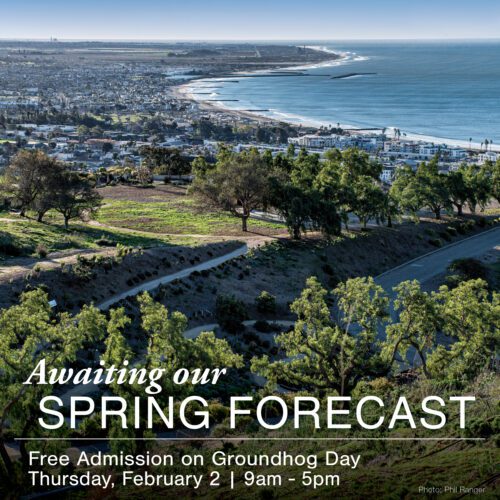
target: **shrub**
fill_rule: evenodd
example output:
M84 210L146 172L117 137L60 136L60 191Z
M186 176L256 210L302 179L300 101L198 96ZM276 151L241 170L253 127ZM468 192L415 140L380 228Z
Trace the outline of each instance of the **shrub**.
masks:
M428 240L429 244L434 245L432 246L438 247L438 248L442 246L442 240L438 238L433 238Z
M107 238L103 236L102 236L98 239L97 239L95 243L99 246L106 247L116 247L117 245L118 244L114 241Z
M465 234L469 231L475 226L476 222L472 219L468 219L460 224L457 228L457 229L461 234Z
M358 398L368 395L375 395L381 397L385 397L389 395L392 391L394 387L393 383L385 377L381 377L368 381L360 381L355 388L353 392L353 397Z
M486 227L488 224L488 222L486 218L485 217L481 217L477 219L476 222L477 225L482 228Z
M335 274L334 270L331 265L327 263L322 266L322 269L324 273L330 276L332 276Z
M458 274L450 274L445 277L445 284L451 289L456 288L463 281L462 277Z
M93 272L94 262L80 255L77 257L77 261L72 267L72 273L75 278L82 282L88 282L93 278L94 274Z
M261 313L268 313L272 314L276 312L276 298L267 291L262 291L259 295L255 300L257 309Z
M448 226L446 230L450 236L457 236L458 232L456 228L452 226Z
M118 259L122 259L127 255L132 253L134 249L131 247L119 244L117 246L117 257Z
M53 244L54 249L61 249L77 248L81 248L83 243L78 237L71 236L69 235L65 235L61 240Z
M219 403L216 402L214 403L209 404L209 412L214 422L219 423L223 422L229 415L229 409L223 405Z
M6 233L0 233L0 254L3 254L7 256L13 256L13 257L22 255L26 252L24 248L16 243L14 238L10 234Z
M255 322L254 327L256 330L262 333L269 333L273 331L274 329L270 323L266 321L262 320L259 320Z
M36 253L40 258L44 258L47 257L48 254L48 250L46 246L40 243L40 244L37 245L36 249Z
M458 259L452 262L447 270L454 274L451 274L460 277L460 281L465 281L477 279L482 279L486 281L488 280L488 275L489 275L487 267L480 261L476 259L472 258L465 258L463 259Z
M222 328L228 332L233 334L243 329L242 321L248 319L246 307L244 303L233 296L218 295L216 299L215 314L217 321Z

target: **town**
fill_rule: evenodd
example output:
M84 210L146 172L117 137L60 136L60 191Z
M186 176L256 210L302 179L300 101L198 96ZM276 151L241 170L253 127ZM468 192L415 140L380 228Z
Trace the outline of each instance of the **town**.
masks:
M471 147L456 147L408 138L398 130L370 130L304 127L246 115L232 113L194 101L177 91L180 85L194 79L241 69L262 67L261 59L249 63L249 47L241 46L209 48L185 45L143 47L144 53L124 50L119 58L111 58L111 48L97 44L75 44L54 41L46 43L23 43L17 46L4 42L0 42L0 167L7 164L19 149L42 150L52 157L67 163L77 170L91 172L120 168L137 168L143 164L144 156L141 152L149 146L172 149L189 163L198 156L214 159L219 143L224 143L237 151L253 148L270 151L274 155L285 151L289 144L321 155L327 150L357 148L368 153L383 164L380 180L390 185L399 166L410 165L414 170L421 163L439 155L439 169L444 172L456 169L462 164L483 164L487 161L496 162L499 156L491 140L483 139L479 150ZM284 58L290 65L297 59L314 60L334 56L311 51L305 54L284 51L278 54L269 46L269 58L275 67L281 67ZM206 56L225 57L224 62L215 60ZM191 174L188 165L178 173ZM259 58L266 52L260 47Z

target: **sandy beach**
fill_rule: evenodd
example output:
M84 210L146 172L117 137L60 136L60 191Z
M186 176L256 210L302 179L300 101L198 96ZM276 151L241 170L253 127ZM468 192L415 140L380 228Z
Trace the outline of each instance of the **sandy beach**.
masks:
M305 120L301 118L296 122L289 116L282 118L266 116L257 112L233 109L226 106L220 101L209 101L197 98L193 91L193 83L198 82L208 82L212 81L216 82L223 78L234 78L242 75L259 74L263 74L280 71L302 71L324 67L333 67L341 64L345 59L345 55L320 46L305 46L309 49L330 54L333 58L322 62L318 62L305 65L300 62L293 64L288 63L284 67L278 64L274 64L267 69L260 69L252 71L235 71L228 77L227 71L220 75L214 75L207 78L194 78L177 86L172 87L170 90L172 96L179 99L186 99L197 104L201 110L208 112L221 113L240 119L249 120L257 123L270 124L286 123L292 125L315 129L325 125L313 120Z
M225 114L235 118L269 125L283 123L308 129L316 129L333 125L338 123L342 129L362 134L368 134L378 130L384 130L389 137L395 136L397 128L388 125L377 128L364 128L348 123L343 123L339 120L334 118L330 120L318 120L276 110L270 110L264 114L263 112L234 109L215 99L209 101L203 98L201 94L194 94L193 91L203 89L201 85L197 87L197 82L204 83L212 82L217 83L222 78L234 78L252 74L259 75L281 71L305 71L320 68L331 68L339 66L349 60L347 54L339 51L335 52L323 46L307 46L308 49L329 53L337 57L322 62L305 65L300 63L285 66L274 65L268 69L261 69L253 71L234 71L230 76L226 73L222 75L216 75L206 78L193 79L171 89L173 95L180 99L187 99L197 104L201 110L211 113ZM427 143L441 144L453 147L457 147L479 151L483 150L483 145L479 142L449 138L417 133L399 128L403 139L412 140ZM490 144L489 151L500 151L500 145ZM358 56L358 60L366 60L364 56Z

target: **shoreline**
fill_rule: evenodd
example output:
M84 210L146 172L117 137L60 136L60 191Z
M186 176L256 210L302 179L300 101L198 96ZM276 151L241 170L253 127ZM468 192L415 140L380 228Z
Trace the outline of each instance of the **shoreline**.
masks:
M236 78L242 71L235 71L229 76L213 76L206 78L193 79L174 87L172 93L174 97L188 100L199 106L200 110L225 114L237 118L254 121L259 124L279 124L285 123L292 126L308 129L317 129L339 123L342 129L360 134L369 134L376 130L392 131L392 137L397 127L362 127L337 121L322 121L282 111L273 111L274 114L282 115L283 117L265 115L257 111L240 110L228 107L220 100L209 101L195 98L197 94L192 93L190 87L197 81L216 81L222 78ZM402 139L425 143L463 148L470 151L485 152L481 147L480 143L463 140L437 136L409 131L399 128L402 134ZM319 63L314 63L307 65L293 65L285 67L278 66L267 69L256 70L244 73L249 74L254 73L259 74L281 70L285 71L290 70L300 71L321 68L334 67L342 64L350 58L346 53L339 53L325 47L317 46L307 46L307 48L336 55L338 57ZM492 144L488 151L500 152L500 145Z
M340 63L346 59L346 55L342 53L338 53L322 47L316 46L307 46L307 48L321 52L330 54L336 58L305 65L301 63L292 64L288 63L284 66L277 64L272 66L267 69L259 69L248 71L234 71L228 75L227 72L217 76L217 74L209 77L193 78L186 82L175 86L170 89L173 97L180 99L186 99L199 106L200 110L224 114L237 118L248 120L261 124L275 124L286 123L293 126L301 126L307 128L319 128L313 123L308 124L304 121L298 124L289 121L263 115L257 112L234 109L224 106L222 102L218 100L212 101L197 99L195 94L189 91L193 82L219 80L222 78L236 78L244 74L248 75L255 74L264 74L277 71L299 71L324 67L332 67L336 63Z

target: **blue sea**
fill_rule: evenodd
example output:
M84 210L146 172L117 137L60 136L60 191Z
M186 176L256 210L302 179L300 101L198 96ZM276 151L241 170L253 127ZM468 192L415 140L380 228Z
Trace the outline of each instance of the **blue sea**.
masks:
M211 80L200 80L191 85L193 92L214 91L209 94L195 95L197 99L222 100L221 105L238 110L258 109L260 114L292 122L319 125L342 125L357 128L397 128L408 136L459 144L480 143L485 139L492 140L495 146L500 145L500 41L444 41L353 42L349 41L299 44L318 47L343 55L342 61L304 70L309 76L284 76L268 78L231 78L239 82L227 83ZM342 76L352 73L372 73L363 75L332 79L333 76Z

